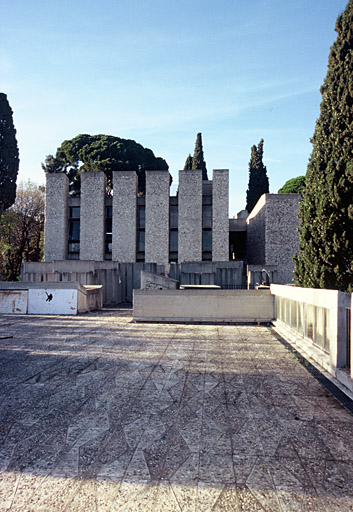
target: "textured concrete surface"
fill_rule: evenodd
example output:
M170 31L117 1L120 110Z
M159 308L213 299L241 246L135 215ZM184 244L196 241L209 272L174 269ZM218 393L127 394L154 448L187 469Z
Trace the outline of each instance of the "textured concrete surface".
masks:
M186 262L197 262L202 261L202 170L179 170L178 215L178 259L179 263Z
M0 511L34 512L201 511L258 511L347 512L352 510L353 442L353 417L336 402L272 334L267 327L133 324L130 310L109 311L77 317L50 317L0 316Z
M45 242L44 255L46 263L56 260L66 259L68 247L68 207L69 179L64 173L46 173L46 193L45 216Z
M80 260L97 261L104 261L105 255L105 206L106 186L107 178L103 171L97 172L84 172L80 174L81 184L80 221Z
M219 169L217 170L213 170L212 205L212 261L229 261L229 169Z
M169 261L169 201L170 175L168 171L146 171L146 223L145 227L146 231L145 261L156 263L160 265L168 265Z

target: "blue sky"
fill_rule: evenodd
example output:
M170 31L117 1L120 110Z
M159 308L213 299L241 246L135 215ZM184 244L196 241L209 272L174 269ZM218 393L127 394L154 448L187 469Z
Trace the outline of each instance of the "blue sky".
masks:
M167 160L175 182L188 154L193 152L197 132L202 132L205 158L210 179L213 169L230 168L230 216L245 207L250 148L264 137L264 161L267 167L271 192L276 192L286 180L305 173L311 150L310 138L313 134L321 99L319 90L326 74L329 50L336 37L334 30L336 18L346 5L346 0L195 0L84 0L3 0L0 10L2 20L0 32L0 91L6 93L13 111L20 153L20 179L43 183L45 178L40 165L47 154L53 154L62 141L83 133L102 133L133 139Z

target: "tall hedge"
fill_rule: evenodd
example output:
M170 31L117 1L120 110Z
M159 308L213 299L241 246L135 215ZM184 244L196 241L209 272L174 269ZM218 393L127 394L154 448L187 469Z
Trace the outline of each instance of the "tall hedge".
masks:
M13 113L8 101L6 94L0 92L0 213L11 206L14 202L16 197L16 183L19 166L19 154L16 136L16 132L13 121Z
M327 74L321 89L322 99L319 116L312 139L313 148L306 175L306 191L299 210L300 226L300 249L294 259L296 284L302 286L346 290L351 290L353 281L353 0L349 0L345 10L337 19L336 26L337 38L330 51Z

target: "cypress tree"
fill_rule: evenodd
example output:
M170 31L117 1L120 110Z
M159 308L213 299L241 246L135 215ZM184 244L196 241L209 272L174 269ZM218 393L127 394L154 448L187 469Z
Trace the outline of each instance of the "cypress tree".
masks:
M202 171L202 179L204 180L208 180L206 165L204 158L202 142L202 134L198 132L196 139L194 153L192 161L192 169L196 170L197 169L201 169Z
M189 154L185 162L184 166L184 170L192 170L193 159L191 155L192 154Z
M247 195L246 209L250 213L256 204L259 198L265 193L269 193L269 180L268 180L266 167L263 163L263 147L264 141L262 138L258 146L253 145L251 149L251 157L249 163L249 181Z
M13 113L8 101L6 94L0 92L0 214L14 203L16 196L16 182L19 166L19 155L16 137L16 131L13 122Z
M316 123L315 131L312 139L313 149L307 168L305 193L299 209L300 231L299 253L294 257L296 284L304 287L327 288L351 291L353 281L353 0L349 0L345 12L338 17L335 29L338 35L330 51L327 74L321 89L322 99L319 118Z

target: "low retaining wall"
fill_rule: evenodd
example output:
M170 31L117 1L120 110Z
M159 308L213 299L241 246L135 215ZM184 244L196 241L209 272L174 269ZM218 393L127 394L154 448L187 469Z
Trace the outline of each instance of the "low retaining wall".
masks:
M133 297L133 315L135 321L196 322L225 323L229 322L233 323L242 322L250 323L257 322L270 322L274 317L274 301L269 290L205 290L185 289L183 290L134 290Z
M37 283L15 282L0 282L0 313L55 315L74 315L102 308L102 286L84 286L78 283L72 282L57 282Z

